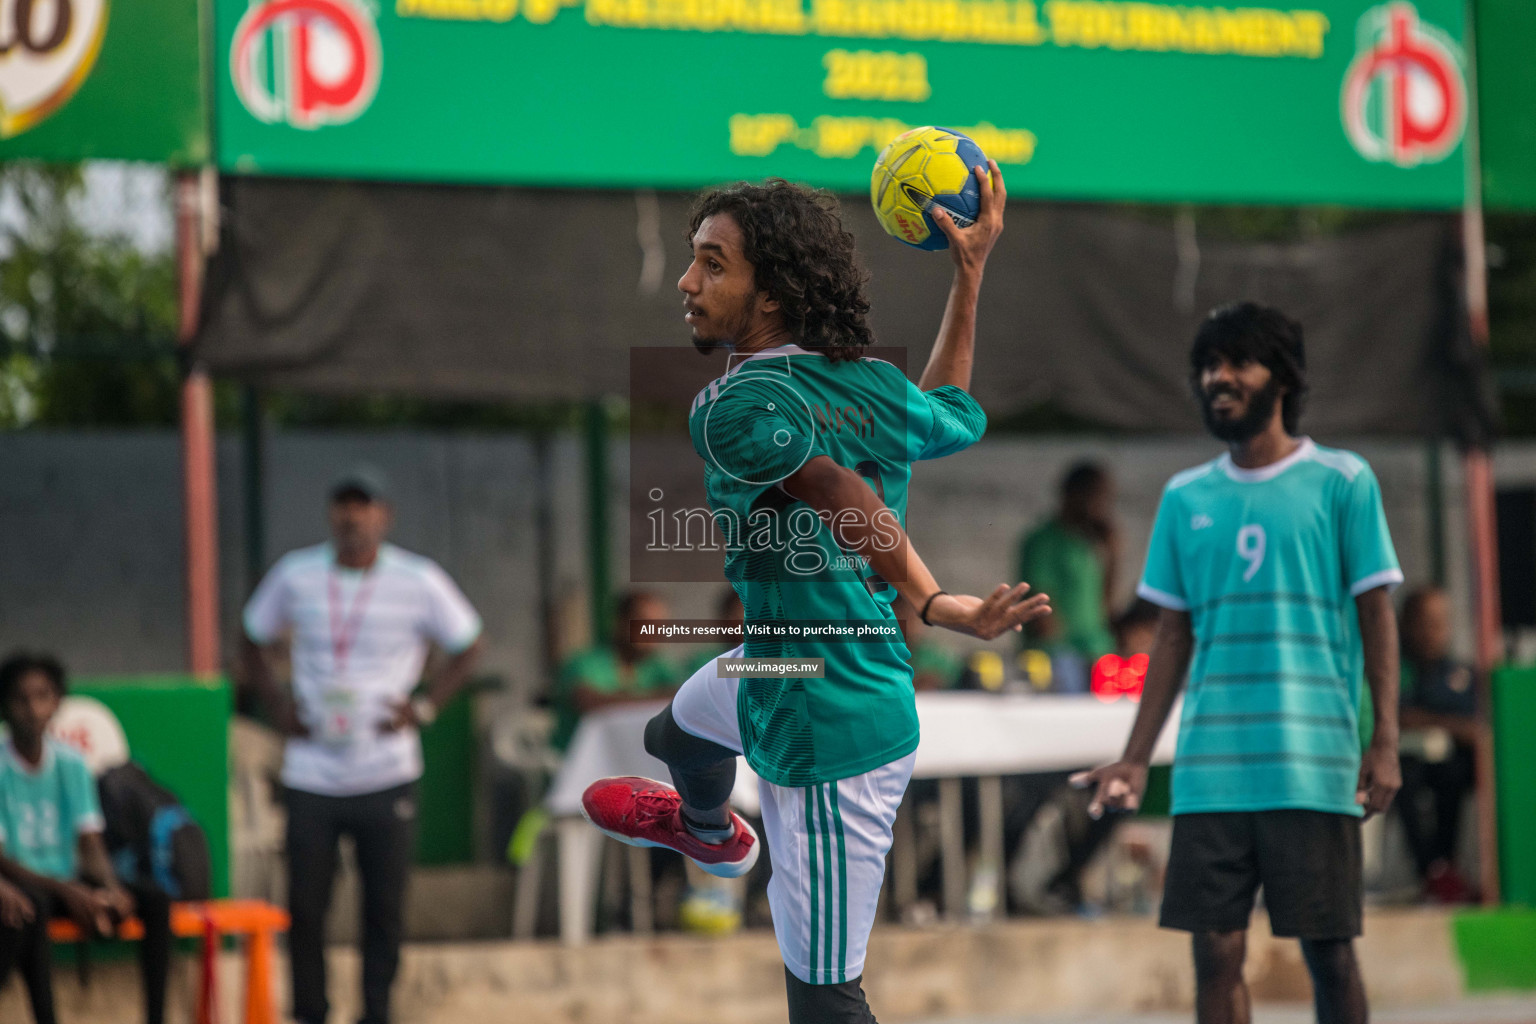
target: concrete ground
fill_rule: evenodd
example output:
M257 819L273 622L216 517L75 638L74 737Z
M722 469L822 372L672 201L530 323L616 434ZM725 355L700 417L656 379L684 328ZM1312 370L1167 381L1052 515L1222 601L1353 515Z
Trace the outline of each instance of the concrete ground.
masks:
M1454 1002L1421 1007L1400 1007L1372 1010L1372 1024L1536 1024L1536 996L1495 996L1459 1000ZM952 1017L919 1021L912 1024L1192 1024L1192 1014L1159 1012L1142 1014L1059 1014ZM1314 1017L1309 1007L1299 1004L1255 1005L1252 1024L1313 1024Z
M406 947L395 998L399 1024L785 1024L783 969L771 931L751 931L726 938L608 936L575 950L552 942L411 943ZM1187 938L1161 930L1148 918L1012 920L983 926L883 927L874 934L864 982L881 1020L893 1024L1192 1024L1192 981ZM1377 1024L1536 1024L1536 997L1470 998L1452 940L1451 914L1435 909L1370 912L1358 950ZM1256 1004L1255 1024L1310 1024L1310 985L1295 942L1271 939L1261 918L1250 933L1248 982ZM97 963L90 986L82 986L75 971L62 963L54 973L62 1020L70 1024L119 1024L138 1019L139 989L132 960ZM354 948L335 946L330 950L332 1023L357 1019L358 959ZM239 955L231 950L220 963L220 1021L239 1022L244 981ZM182 957L173 984L170 1024L189 1024L196 958ZM28 1020L15 980L0 991L0 1023ZM280 958L274 980L280 1007L286 1005L286 965ZM1532 950L1511 950L1510 956L1531 956Z

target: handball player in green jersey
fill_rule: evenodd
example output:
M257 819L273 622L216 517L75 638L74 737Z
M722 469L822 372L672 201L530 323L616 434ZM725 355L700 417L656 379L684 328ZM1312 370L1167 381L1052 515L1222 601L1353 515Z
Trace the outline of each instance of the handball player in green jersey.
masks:
M918 386L888 362L864 356L873 338L866 321L865 278L831 196L781 181L729 186L702 195L691 217L692 262L679 283L696 347L730 351L726 372L699 392L690 409L690 434L704 465L707 499L727 543L725 574L742 598L746 623L871 624L882 632L861 642L748 638L736 657L823 659L822 677L722 677L714 660L694 674L646 729L646 748L669 766L676 788L639 778L601 779L584 794L584 811L597 827L627 843L674 848L718 876L743 875L758 858L758 836L728 805L739 752L757 772L772 867L768 896L784 962L791 1024L864 1024L873 1020L861 987L865 950L874 919L895 814L912 771L918 735L911 666L890 603L904 595L927 623L989 640L1048 613L1048 598L1002 583L986 598L945 593L911 545L903 528L912 462L960 451L982 436L986 416L970 396L976 311L984 264L1002 228L1005 193L999 168L975 168L982 189L978 222L962 230L936 208L934 216L948 237L956 271L937 339Z
M1246 1024L1251 1013L1243 973L1249 916L1261 885L1273 934L1300 939L1320 1024L1365 1024L1368 1006L1352 942L1362 929L1360 819L1386 810L1401 782L1397 746L1398 641L1390 590L1402 581L1374 474L1363 458L1301 437L1298 423L1306 388L1302 329L1280 311L1244 302L1214 311L1200 327L1190 354L1191 382L1209 431L1229 448L1220 458L1173 476L1163 493L1138 594L1162 608L1140 707L1121 761L1075 777L1075 783L1097 787L1089 813L1137 808L1145 787L1149 757L1187 674L1172 780L1173 837L1161 912L1162 926L1192 932L1199 1024ZM1374 701L1374 731L1362 752L1359 725L1362 676Z

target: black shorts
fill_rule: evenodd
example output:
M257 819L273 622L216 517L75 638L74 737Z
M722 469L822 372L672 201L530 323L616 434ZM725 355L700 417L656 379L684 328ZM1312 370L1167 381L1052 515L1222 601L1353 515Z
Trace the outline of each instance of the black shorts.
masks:
M1161 927L1200 933L1246 931L1260 885L1275 936L1322 940L1352 938L1361 934L1362 896L1360 817L1309 810L1273 810L1254 812L1176 814L1160 919Z

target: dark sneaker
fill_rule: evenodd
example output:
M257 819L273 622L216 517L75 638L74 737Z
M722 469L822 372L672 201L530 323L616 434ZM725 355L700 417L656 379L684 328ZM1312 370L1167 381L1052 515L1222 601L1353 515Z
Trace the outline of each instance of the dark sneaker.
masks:
M585 790L582 800L583 814L595 827L612 838L633 846L666 848L682 853L710 875L729 878L742 876L752 869L759 855L759 842L755 831L738 815L731 813L734 835L724 843L714 844L704 842L687 829L680 818L681 798L674 788L661 782L634 776L599 779Z

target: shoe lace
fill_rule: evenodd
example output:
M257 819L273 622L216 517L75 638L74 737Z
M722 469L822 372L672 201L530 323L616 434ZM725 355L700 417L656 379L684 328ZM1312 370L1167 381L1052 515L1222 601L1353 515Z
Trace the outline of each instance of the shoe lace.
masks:
M678 804L676 798L668 794L650 793L640 793L635 796L633 818L638 823L646 824L671 817L676 811Z

